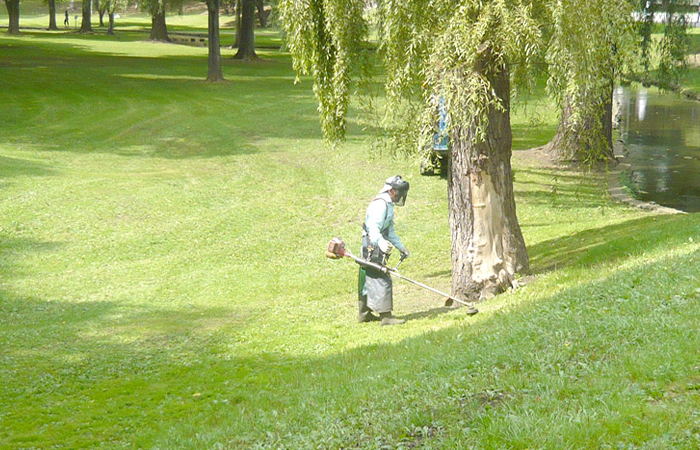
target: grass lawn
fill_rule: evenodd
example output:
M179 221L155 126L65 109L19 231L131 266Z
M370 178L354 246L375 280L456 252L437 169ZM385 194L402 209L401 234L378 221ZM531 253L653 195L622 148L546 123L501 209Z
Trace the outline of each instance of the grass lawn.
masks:
M184 14L170 11L166 12L166 22L168 31L172 38L184 33L189 34L200 34L206 37L208 16L205 3L193 3L188 5ZM151 16L147 13L130 7L127 11L116 12L114 28L117 36L112 38L120 41L129 40L143 40L150 35L151 25ZM48 7L45 3L34 0L23 0L20 6L20 29L28 30L47 29L49 25ZM66 10L66 4L57 4L56 11L56 22L59 30L51 33L61 35L71 31L76 32L82 21L81 7L79 3L69 11L69 27L64 27L64 14ZM220 16L220 34L222 46L231 46L235 40L235 15L225 15L222 9ZM282 39L279 32L271 29L256 29L256 46L260 48L279 48L282 44ZM91 24L95 33L99 35L106 35L108 24L108 15L103 15L104 26L100 26L99 13L94 13L91 17ZM0 9L0 30L6 31L9 22L6 9L3 5Z
M370 141L357 120L351 120L347 144L333 151L323 145L309 79L295 85L288 54L261 50L262 61L246 64L231 60L232 50L223 50L226 84L206 84L206 49L145 42L135 33L123 32L114 37L28 31L19 37L0 36L0 416L0 449L349 449L524 449L697 449L700 445L700 340L697 326L700 297L700 216L656 216L609 202L603 174L547 169L517 154L514 158L516 202L534 273L522 287L479 305L481 313L469 318L462 309L446 309L434 294L398 280L395 286L395 313L410 320L397 328L356 323L356 264L325 259L323 250L330 237L341 236L356 250L365 209L387 176L401 174L412 183L407 206L397 211L397 230L413 254L402 266L403 274L440 289L449 290L450 268L445 179L418 176L418 162L381 158L369 151ZM551 105L540 99L517 109L513 119L516 149L542 145L553 132Z

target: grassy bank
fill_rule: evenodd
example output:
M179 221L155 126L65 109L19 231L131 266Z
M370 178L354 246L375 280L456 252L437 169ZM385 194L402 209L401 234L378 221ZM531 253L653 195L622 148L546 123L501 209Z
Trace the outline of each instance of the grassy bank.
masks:
M700 338L697 327L700 221L696 215L657 217L609 202L602 175L548 169L518 154L514 157L516 201L535 276L523 287L480 305L481 314L469 318L461 309L449 310L431 293L400 282L395 285L396 314L410 320L400 328L355 324L355 265L323 258L324 246L332 236L341 236L356 249L364 210L386 177L399 173L412 182L408 205L397 212L397 229L413 255L401 266L406 276L449 290L450 262L445 179L418 176L417 162L387 160L370 153L367 136L353 119L347 144L332 152L322 144L310 81L295 85L288 55L261 51L264 60L250 64L235 63L224 49L226 84L206 85L206 49L142 42L137 38L28 33L19 38L0 36L0 67L3 72L0 118L0 449L98 448L201 449L278 448L611 448L697 448L700 443ZM543 144L554 127L540 102L514 116L515 141L520 149Z

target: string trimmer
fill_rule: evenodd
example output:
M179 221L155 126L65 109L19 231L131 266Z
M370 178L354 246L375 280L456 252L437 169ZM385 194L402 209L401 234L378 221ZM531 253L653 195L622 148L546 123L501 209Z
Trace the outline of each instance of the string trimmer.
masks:
M471 305L461 300L417 281L408 278L402 275L397 271L398 267L406 257L402 256L395 267L389 267L363 259L354 255L345 248L345 243L339 238L334 238L329 242L325 255L331 259L341 259L345 257L351 258L358 264L366 268L373 269L386 274L389 274L440 295L446 297L445 306L451 306L456 302L465 306L468 308L467 314L472 315L477 314L478 310Z

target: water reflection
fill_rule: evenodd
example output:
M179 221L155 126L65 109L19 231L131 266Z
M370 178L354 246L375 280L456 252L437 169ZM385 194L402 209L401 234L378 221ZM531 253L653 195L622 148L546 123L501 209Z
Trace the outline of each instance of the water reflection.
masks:
M647 90L639 90L637 94L636 104L637 118L640 121L644 121L646 113L647 95Z
M621 135L629 150L628 161L632 167L631 179L640 199L691 212L700 212L700 102L683 99L674 94L661 94L655 89L624 87L618 87L614 94L615 101L619 104L619 118Z

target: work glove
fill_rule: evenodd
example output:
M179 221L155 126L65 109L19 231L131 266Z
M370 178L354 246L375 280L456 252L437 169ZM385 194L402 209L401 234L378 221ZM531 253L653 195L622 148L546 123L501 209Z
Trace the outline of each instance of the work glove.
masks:
M381 251L385 254L390 254L392 249L393 249L393 245L387 240L383 239L379 239L378 245Z
M409 257L410 255L410 251L406 248L404 248L401 252L402 258L405 259Z

